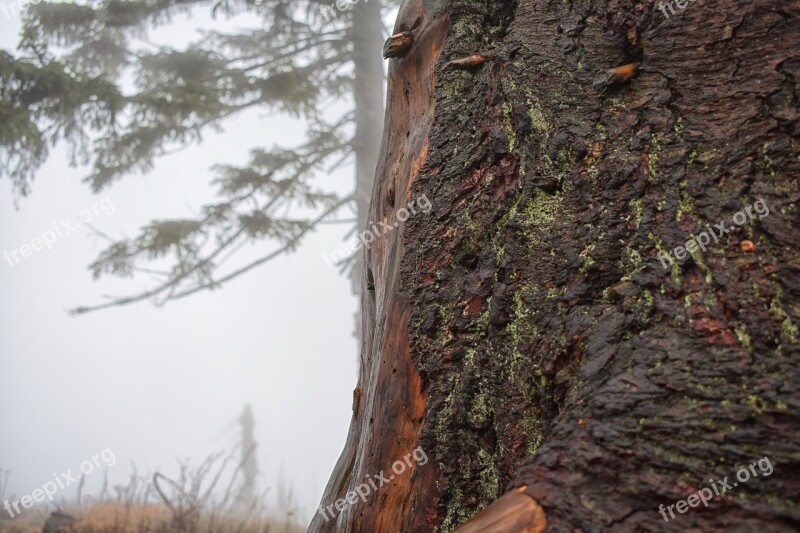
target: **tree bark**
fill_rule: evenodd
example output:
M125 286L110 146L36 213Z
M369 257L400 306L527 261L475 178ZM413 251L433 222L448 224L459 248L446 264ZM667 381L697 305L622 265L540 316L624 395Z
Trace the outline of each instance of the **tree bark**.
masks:
M385 130L370 210L373 220L395 221L398 209L424 194L434 206L379 237L366 251L362 363L348 441L321 503L325 509L420 446L429 458L326 519L316 514L310 531L451 531L507 492L527 495L545 513L532 512L529 530L580 531L793 531L800 528L800 330L800 244L797 179L800 167L800 1L695 1L672 14L654 2L577 0L571 2L462 0L446 1L407 0L401 8L395 32L411 30L414 40L407 55L391 60ZM774 468L666 522L658 510L726 477L733 486L736 471L766 457ZM677 260L672 250L722 222L729 231ZM770 209L765 217L753 211L757 200Z

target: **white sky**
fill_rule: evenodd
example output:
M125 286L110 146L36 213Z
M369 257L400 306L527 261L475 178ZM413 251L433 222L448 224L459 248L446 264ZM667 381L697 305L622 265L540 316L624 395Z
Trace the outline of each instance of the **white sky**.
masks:
M345 441L356 377L356 342L352 335L356 299L350 295L348 280L323 261L322 253L337 249L348 226L333 225L313 233L298 252L272 261L217 291L201 293L158 309L144 303L71 318L65 311L76 306L101 302L103 294L126 294L146 287L147 278L121 282L108 278L94 283L86 267L106 245L83 229L58 239L51 250L40 250L13 267L0 259L0 339L0 468L12 470L7 496L27 494L52 478L54 472L76 471L82 461L110 446L118 463L108 471L113 484L127 481L133 460L140 472L176 473L178 457L196 464L213 452L232 449L236 439L236 420L245 402L253 404L262 487L276 492L281 471L307 518L312 514ZM160 161L150 175L131 175L97 197L81 181L89 169L68 167L65 151L55 150L34 181L33 194L14 209L8 179L0 180L0 251L16 249L107 196L114 205L114 215L99 215L92 223L110 236L132 235L151 218L190 216L212 197L210 166L217 163L243 163L251 146L291 145L302 139L304 124L261 112L242 116L226 124L226 131L219 135L207 133L202 148L192 147ZM0 13L0 47L11 51L16 43L20 20ZM343 192L353 187L352 166L320 179ZM179 42L195 35L185 20L167 30ZM90 474L87 487L96 487L102 475ZM58 496L74 497L74 486Z

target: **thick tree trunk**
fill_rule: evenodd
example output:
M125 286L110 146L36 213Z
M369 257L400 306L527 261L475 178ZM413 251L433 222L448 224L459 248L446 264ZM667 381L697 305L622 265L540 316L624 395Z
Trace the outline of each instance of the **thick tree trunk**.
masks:
M428 458L352 503L314 520L311 531L450 531L515 487L499 507L525 493L535 504L526 530L640 531L681 530L791 531L800 528L800 241L797 180L800 170L800 1L708 1L660 10L656 2L577 0L570 2L461 0L445 1L410 0L403 3L395 31L411 30L414 42L406 55L391 61L385 131L371 207L372 220L394 221L398 210L423 194L434 204L430 214L419 213L375 241L366 254L363 337L361 370L348 442L322 501L323 509L341 499L421 445ZM666 522L658 510L724 478L733 486L738 470L766 457L775 471L757 476ZM722 222L727 231L678 260L672 250Z

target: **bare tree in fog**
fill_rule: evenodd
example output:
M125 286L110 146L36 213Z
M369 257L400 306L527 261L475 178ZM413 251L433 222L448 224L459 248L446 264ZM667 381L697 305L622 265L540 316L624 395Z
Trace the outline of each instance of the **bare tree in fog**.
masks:
M295 147L252 147L249 163L240 166L220 162L213 170L219 195L194 217L150 221L136 237L111 241L90 266L95 279L107 274L131 279L137 273L155 276L155 283L145 291L111 299L100 305L75 308L76 313L148 300L161 304L207 289L213 289L279 255L294 250L310 231L324 222L348 222L341 212L350 207L360 228L364 226L382 129L383 109L381 47L383 36L382 14L394 0L362 2L340 10L315 0L124 1L105 0L87 3L40 3L29 6L16 56L0 51L0 175L11 179L16 200L30 193L35 172L47 158L50 147L62 141L71 148L71 164L92 166L85 181L97 194L131 173L152 171L159 157L201 140L204 133L221 128L233 115L252 110L270 110L305 119L309 124L306 141ZM174 16L206 9L216 17L255 13L263 22L260 26L232 33L211 30L182 50L148 42L147 31L170 24ZM355 164L355 193L342 197L327 187L318 175L352 159ZM256 260L243 260L235 253L247 243L269 240L272 248ZM344 99L352 103L339 117L323 112L331 103ZM342 264L360 281L360 265L351 257Z
M244 408L239 418L241 430L241 435L240 448L243 480L242 487L239 498L242 503L252 502L256 497L258 466L256 455L254 451L257 445L254 435L254 418L251 407L248 403Z

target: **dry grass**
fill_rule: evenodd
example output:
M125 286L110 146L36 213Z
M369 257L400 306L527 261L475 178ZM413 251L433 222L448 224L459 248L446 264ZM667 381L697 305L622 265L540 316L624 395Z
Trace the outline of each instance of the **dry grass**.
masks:
M105 482L98 499L81 498L80 489L75 505L67 505L62 501L61 509L79 519L71 528L60 530L71 533L300 533L306 530L299 522L292 501L291 489L286 493L279 489L278 501L283 503L283 509L268 509L265 503L266 492L259 498L243 498L238 489L241 463L227 476L226 469L232 460L231 455L224 459L220 453L210 457L197 467L181 464L178 476L174 480L158 472L150 478L140 477L134 468L127 485L114 486L115 498L110 495ZM32 508L13 520L0 520L0 533L35 533L42 532L48 513Z
M202 512L196 523L189 525L174 524L172 514L166 506L154 504L145 506L121 506L114 502L104 502L88 506L83 509L82 518L73 528L64 531L72 533L218 533L229 532L254 533L301 533L306 530L290 516L279 519L263 516L238 517L233 516L224 520L212 518L212 512ZM4 533L41 533L46 518L45 513L37 510L10 521L0 521L0 531ZM77 514L74 509L66 509L73 514Z

